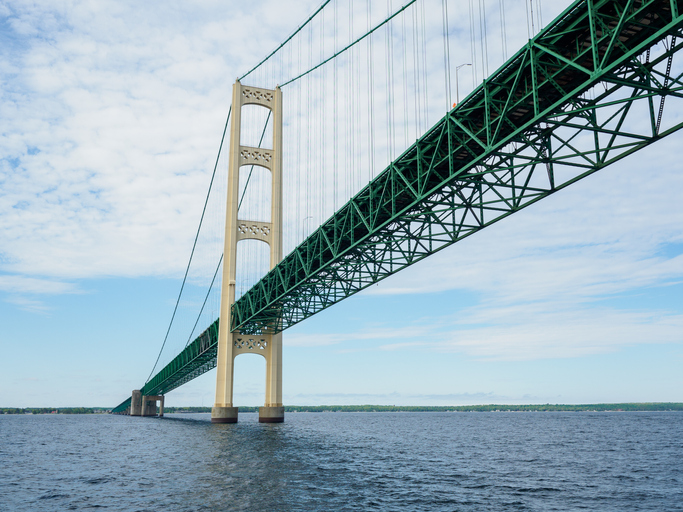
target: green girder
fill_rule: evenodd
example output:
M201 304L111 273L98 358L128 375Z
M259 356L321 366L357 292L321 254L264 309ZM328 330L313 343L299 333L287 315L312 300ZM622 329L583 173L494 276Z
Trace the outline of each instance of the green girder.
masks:
M681 128L681 124L660 133L654 97L683 96L681 77L668 76L671 56L681 47L674 44L682 29L681 1L667 0L578 0L496 72L278 264L232 306L231 330L249 334L281 331L416 262ZM648 48L673 36L674 43L650 62L642 62ZM651 123L627 123L638 115L632 107L641 101L647 105ZM669 62L666 73L658 69Z
M199 376L215 367L217 359L218 335L218 320L216 320L177 356L142 387L141 392L142 396L162 395ZM121 413L130 407L131 398L129 398L110 411L114 413Z
M671 76L671 60L683 41L683 0L578 0L532 40L270 271L232 306L231 330L248 334L279 332L418 261L682 128L682 123L660 130L665 97L683 98L683 75ZM217 321L143 387L143 394L163 394L216 366ZM659 43L666 43L663 51L650 61L650 49ZM210 341L199 349L194 345L204 335ZM115 413L127 409L130 398L115 409Z

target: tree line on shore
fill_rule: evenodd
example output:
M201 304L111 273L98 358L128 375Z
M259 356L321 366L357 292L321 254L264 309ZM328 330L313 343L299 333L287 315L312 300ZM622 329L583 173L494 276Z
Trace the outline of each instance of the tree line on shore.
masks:
M616 411L683 411L683 403L623 403L621 404L585 404L579 405L545 404L515 405L494 404L459 406L416 406L372 405L353 405L339 406L333 405L311 406L285 406L285 412L588 412L597 411L601 412ZM240 407L240 412L257 412L258 407Z
M517 405L494 404L459 406L406 406L384 405L332 405L310 406L285 406L285 412L291 413L348 412L593 412L640 411L683 411L683 403L620 403L616 404L584 404L576 405L554 404L539 404ZM109 408L70 407L72 408L0 408L0 414L93 414L109 412ZM211 411L211 407L164 407L165 413L206 413ZM248 406L240 406L239 411L244 413L258 412L258 407Z
M96 408L86 407L72 407L68 408L0 408L0 414L87 414L108 413L111 408L104 408L100 407Z

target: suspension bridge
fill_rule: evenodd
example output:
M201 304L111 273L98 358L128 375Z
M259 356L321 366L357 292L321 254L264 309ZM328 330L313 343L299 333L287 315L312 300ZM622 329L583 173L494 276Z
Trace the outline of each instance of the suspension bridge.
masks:
M428 17L410 1L373 24L368 13L364 32L356 35L349 22L346 44L340 40L338 3L325 2L298 30L260 64L236 82L233 90L225 237L210 291L222 267L220 318L210 318L199 336L190 335L185 347L140 388L111 412L138 415L156 414L156 402L167 393L218 366L216 405L211 419L218 422L237 422L237 409L232 406L232 366L235 355L260 352L267 360L266 403L260 414L260 421L282 421L281 333L302 320L673 133L683 127L683 122L666 118L667 107L683 97L682 67L675 59L683 41L683 0L577 0L536 34L529 33L526 42L494 72L488 73L486 30L479 29L480 51L472 47L472 63L451 66L447 1L442 3L445 116L428 125L428 41L419 39L419 30ZM369 101L357 85L381 79L353 60L359 44L367 44L385 29L386 72L383 80L391 92L392 80L404 85L399 93L382 96L388 131L379 143L381 128L370 107L366 130L355 136L353 126ZM353 170L344 184L304 174L296 177L303 195L318 195L319 208L299 210L283 225L282 202L291 197L283 183L289 170L288 160L301 153L319 155L309 165ZM320 130L298 116L288 124L298 126L298 139L283 142L283 97L292 83L306 83L291 96L309 98L317 86L322 93ZM248 259L261 259L261 267L246 290L239 290L237 277L238 241L266 242L270 248L265 258L254 253ZM242 105L266 107L268 114L257 146L240 144ZM319 20L321 34L334 23L334 39L314 62L314 21ZM482 78L460 102L458 69L467 65ZM246 192L255 167L268 169L267 184L251 197ZM257 83L271 82L271 88L243 86L264 63L271 63ZM265 217L248 213L260 196L270 200ZM408 120L419 133L413 143L396 142L403 128L408 142ZM375 173L376 146L384 145L385 169ZM455 73L456 102L451 107L452 69ZM320 221L311 233L305 229L308 218ZM320 136L311 143L315 131L332 130L331 137ZM357 153L372 150L371 158L358 160ZM501 41L506 41L501 1ZM337 96L347 96L348 107L338 105ZM248 176L239 174L240 167L252 167ZM413 61L411 82L405 61ZM408 96L416 115L408 116ZM269 148L262 146L263 139L274 141ZM470 23L476 24L470 3ZM296 36L304 41L292 48ZM286 243L293 246L282 256ZM351 150L338 151L345 143Z

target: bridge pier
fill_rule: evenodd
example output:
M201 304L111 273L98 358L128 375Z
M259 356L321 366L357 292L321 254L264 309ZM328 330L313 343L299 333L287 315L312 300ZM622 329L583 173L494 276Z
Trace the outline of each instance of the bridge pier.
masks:
M133 390L131 398L130 415L133 416L142 416L142 396L140 390Z
M259 407L259 423L279 423L284 422L284 406L265 406L263 407Z
M164 395L152 395L148 396L142 396L142 407L141 416L157 416L157 401L161 402L160 403L160 407L158 413L158 417L163 417L164 405Z
M131 404L128 410L130 416L156 416L158 412L159 417L163 417L164 411L164 395L142 395L141 390L133 390L131 397ZM159 410L157 411L157 402L160 402Z
M284 410L282 402L282 335L264 329L260 332L249 334L231 330L231 309L236 297L237 242L246 239L255 239L270 245L270 269L274 268L282 259L282 93L278 86L273 90L261 89L242 85L238 79L233 86L232 115L231 125L224 254L217 359L216 401L212 411L212 423L237 423L238 408L233 406L233 392L234 358L243 353L258 353L266 359L266 393L264 406L259 410L259 422L284 422ZM238 219L239 191L239 168L247 165L256 165L269 170L271 174L271 213L269 222ZM246 147L240 144L242 105L260 105L271 110L273 119L273 142L272 149Z
M214 406L211 413L212 414L211 419L212 423L237 423L238 417L238 407Z

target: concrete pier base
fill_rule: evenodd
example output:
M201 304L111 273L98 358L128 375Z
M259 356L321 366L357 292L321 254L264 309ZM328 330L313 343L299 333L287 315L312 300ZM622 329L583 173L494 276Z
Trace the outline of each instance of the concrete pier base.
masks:
M237 423L238 417L238 407L221 407L215 406L212 407L211 420L212 423Z
M142 416L142 405L143 407L141 391L139 390L133 390L131 398L130 415L133 416Z
M160 402L161 407L159 412L159 416L163 418L163 413L164 395L151 395L147 396L142 396L142 416L157 416L157 402Z
M259 407L259 423L279 423L284 422L284 406L265 406L263 407Z
M142 417L151 416L156 416L157 412L157 406L156 401L150 400L143 396Z

